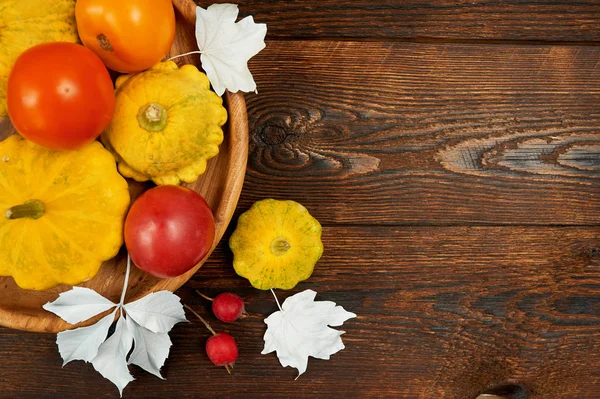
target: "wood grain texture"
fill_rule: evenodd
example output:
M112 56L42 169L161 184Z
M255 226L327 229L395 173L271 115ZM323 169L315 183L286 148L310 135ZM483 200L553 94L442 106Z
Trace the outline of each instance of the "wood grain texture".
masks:
M350 38L370 40L374 38L393 41L404 40L448 39L453 40L522 40L545 41L600 41L600 4L594 0L573 1L497 0L452 1L446 0L387 0L372 2L365 0L350 0L341 2L336 0L324 0L320 1L300 0L282 2L275 0L240 0L240 16L253 15L257 22L267 23L269 31L268 37L272 39L294 38L319 39L324 37L346 39ZM214 2L199 1L200 6L206 7ZM227 0L218 0L219 4Z
M405 0L361 1L240 1L240 14L268 24L267 48L249 63L260 93L247 95L250 133L249 168L236 216L257 200L270 197L300 201L322 222L325 252L312 277L290 292L277 292L281 300L308 287L318 292L318 299L335 301L360 316L343 325L345 349L328 361L310 360L307 373L294 382L295 370L282 368L274 355L261 356L264 318L278 308L269 292L257 291L234 273L226 240L236 226L233 222L210 258L176 294L210 320L214 328L230 332L241 347L234 375L212 366L202 349L209 334L199 322L177 325L171 334L173 345L162 381L133 367L136 380L125 389L125 398L317 398L496 399L589 399L598 398L600 354L600 66L600 2L589 0L565 2L551 0L463 1ZM0 329L0 398L113 398L117 389L98 375L90 365L77 361L62 368L53 335ZM213 296L227 290L245 296L250 318L224 326L210 315L209 304L194 293L196 289Z
M323 223L380 224L537 224L582 225L600 223L600 111L600 47L429 44L313 41L271 41L252 64L260 94L247 96L251 137L249 168L242 207L267 196L300 201Z
M183 301L205 316L215 329L229 331L239 343L240 355L233 376L211 365L202 348L210 333L190 315L191 323L176 326L172 332L173 347L165 368L166 382L133 368L136 381L125 389L125 397L156 398L350 398L473 399L486 387L505 380L518 379L532 390L531 398L576 399L593 398L599 384L593 373L600 361L600 319L598 295L600 288L600 233L597 228L567 227L337 227L324 228L325 253L310 279L289 292L277 291L281 300L308 287L317 291L320 300L333 300L359 315L343 325L345 349L328 361L310 360L307 373L294 382L295 370L282 368L274 355L260 355L265 317L277 309L269 291L258 291L234 274L226 245L220 244L204 267L178 292ZM62 368L52 335L23 333L0 328L1 396L93 398L114 397L117 389L97 375L91 366L78 361ZM208 302L193 293L195 289L212 296L226 289L244 296L250 317L232 324L221 324L210 314Z
M224 103L228 111L228 121L224 128L225 138L219 149L219 155L209 161L205 172L195 183L185 185L202 194L212 209L215 219L215 240L207 258L223 235L234 213L242 187L246 168L248 145L248 126L246 109L243 94L226 93ZM0 325L30 331L56 332L72 327L55 315L44 310L41 305L56 299L59 293L72 288L63 284L51 290L39 291L25 291L19 288L11 277L0 277ZM81 285L95 290L113 301L118 302L122 289L126 266L126 251L121 251L116 257L104 263L95 278ZM151 276L134 267L131 271L127 296L128 300L138 299L151 292L166 290L174 291L186 282L203 264L204 260L188 272L172 279L159 279ZM177 16L179 22L177 26L176 39L171 49L170 55L182 54L196 49L193 25L184 22L186 18L178 11ZM130 181L130 190L134 199L152 185L135 183ZM15 132L4 120L0 125L0 140ZM175 1L181 9L193 13L195 8L184 8L186 2L192 5L191 0ZM180 63L199 63L198 57L186 57L176 61ZM80 324L85 325L97 321L100 317Z

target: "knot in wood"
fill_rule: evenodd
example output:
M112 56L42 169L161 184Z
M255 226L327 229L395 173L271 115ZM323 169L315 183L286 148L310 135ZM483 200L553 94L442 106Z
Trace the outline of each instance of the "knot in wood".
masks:
M281 144L285 142L287 138L292 135L287 131L287 129L279 125L273 124L265 125L258 134L258 136L263 143L268 146L272 146Z
M529 395L528 389L522 385L517 383L509 382L503 382L489 387L480 394L476 399L494 399L492 398L501 399L528 399Z

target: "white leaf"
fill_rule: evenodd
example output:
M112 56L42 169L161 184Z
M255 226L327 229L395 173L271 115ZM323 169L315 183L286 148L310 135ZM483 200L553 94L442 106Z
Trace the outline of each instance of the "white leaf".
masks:
M160 369L163 365L169 354L170 348L172 344L168 334L154 333L134 322L131 317L127 317L127 322L129 330L133 333L134 343L134 349L129 359L129 364L134 364L162 379L164 379L160 373Z
M128 383L134 380L128 369L127 364L126 357L132 345L133 340L133 336L127 327L126 319L122 316L118 319L114 333L100 346L97 356L92 361L94 368L105 378L109 380L116 385L121 396L124 388Z
M55 301L46 303L42 308L57 315L70 324L76 324L99 314L117 305L91 289L78 287L73 287L71 290L61 293Z
M187 322L184 310L179 297L168 291L161 291L149 294L138 300L124 305L127 315L133 319L138 324L155 333L168 333L176 323L183 322Z
M341 336L344 332L333 329L327 326L340 326L347 320L357 316L353 313L347 312L341 307L330 301L314 301L317 292L310 290L306 290L286 299L282 307L282 311L277 311L264 320L268 327L264 337L265 344L262 354L267 354L275 351L283 367L290 366L298 369L300 375L306 371L309 356L321 359L329 359L332 354L336 353L344 348Z
M196 37L201 56L202 66L216 93L221 96L225 91L236 92L240 90L245 92L256 91L256 85L247 65L248 60L255 55L265 47L264 39L267 31L266 24L256 24L251 15L236 23L236 19L238 15L238 7L234 4L214 4L205 9L196 7Z
M148 295L135 302L123 305L129 279L131 265L129 256L119 305L114 304L92 290L76 287L62 294L54 302L44 305L44 309L54 313L70 323L80 322L118 305L112 313L92 325L58 333L57 340L60 354L65 364L73 360L83 360L91 363L98 372L117 386L121 395L124 388L133 379L128 369L127 357L135 338L135 348L130 357L130 362L161 378L160 370L169 354L171 343L168 333L175 323L187 321L180 298L167 290ZM121 311L113 334L107 339L108 332L119 308Z
M90 326L77 328L73 330L69 330L58 333L57 338L57 343L60 354L63 360L63 366L69 362L75 360L82 360L89 362L97 356L99 347L106 338L115 316L116 311L106 316L96 323Z

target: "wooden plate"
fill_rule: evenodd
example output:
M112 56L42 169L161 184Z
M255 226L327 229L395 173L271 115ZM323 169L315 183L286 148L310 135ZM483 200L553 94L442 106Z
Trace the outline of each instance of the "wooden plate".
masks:
M210 160L205 174L196 182L187 186L202 194L209 204L215 216L216 228L215 240L209 255L220 240L233 215L242 188L248 153L248 129L246 107L242 93L231 94L227 92L224 98L228 114L228 122L224 127L225 139L221 146L218 156ZM64 285L45 291L33 291L20 289L11 277L0 277L0 325L12 328L40 332L56 332L72 327L54 315L42 309L42 305L57 298L59 293L72 288ZM123 284L126 264L126 255L123 249L118 256L104 264L94 279L80 285L95 290L113 301L118 302ZM151 292L162 290L175 290L185 283L202 265L203 261L193 269L184 275L171 279L158 279L148 275L132 266L127 297L127 301L135 300ZM191 0L173 0L176 9L177 21L176 39L170 52L170 56L197 50L194 33L195 5ZM0 119L0 140L15 132L7 119ZM130 189L133 199L150 186L130 181ZM178 64L193 63L199 67L199 55L177 58Z

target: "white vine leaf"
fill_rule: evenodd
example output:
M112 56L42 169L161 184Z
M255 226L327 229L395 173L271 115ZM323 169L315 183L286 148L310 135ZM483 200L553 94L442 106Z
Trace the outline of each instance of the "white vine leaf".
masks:
M129 358L128 364L133 364L138 366L150 373L164 380L161 374L160 370L169 354L170 348L172 344L168 334L154 333L134 322L131 317L127 318L128 327L133 334L134 344L134 349Z
M71 324L76 324L106 311L117 305L89 288L73 287L73 289L60 294L58 299L53 302L49 302L42 306L44 309L57 315L64 320Z
M66 321L73 324L90 318L116 306L113 312L92 325L58 333L57 342L59 352L65 364L73 360L83 360L91 363L98 372L117 386L121 395L124 388L133 378L128 369L128 364L134 364L161 378L160 369L168 357L171 345L168 333L176 323L187 320L179 297L168 291L162 291L150 294L132 303L124 304L124 300L131 266L129 257L120 301L117 305L90 289L77 287L60 295L54 302L45 304L42 308L54 313ZM117 310L121 310L113 334L106 338L114 321ZM135 340L135 345L128 362L127 357Z
M106 316L96 323L89 326L61 332L57 334L57 343L60 354L63 360L63 366L74 360L82 360L90 363L97 355L99 346L105 341L109 330L114 320L116 310Z
M345 348L340 336L345 332L330 328L329 326L341 326L346 320L356 317L356 314L346 311L341 307L330 301L314 301L317 292L310 290L305 290L286 299L279 311L275 312L264 320L267 325L267 330L264 336L265 345L262 354L267 354L275 351L283 367L291 366L299 371L299 376L306 371L309 356L320 359L329 359L331 355Z
M155 333L168 333L176 323L183 322L187 322L183 308L180 302L180 298L169 291L161 291L149 294L139 300L123 305L128 316L132 318L137 324Z
M128 383L134 380L128 369L126 358L133 342L133 337L132 332L128 329L126 321L124 317L120 317L117 322L114 333L99 347L97 356L92 360L92 364L96 370L105 378L109 380L116 385L121 397L123 390Z
M235 4L214 4L205 9L196 7L196 39L201 55L202 66L216 93L221 97L227 88L230 92L244 91L245 92L256 91L256 85L247 65L249 59L265 48L264 40L267 30L266 24L256 24L251 15L236 23L239 7Z

